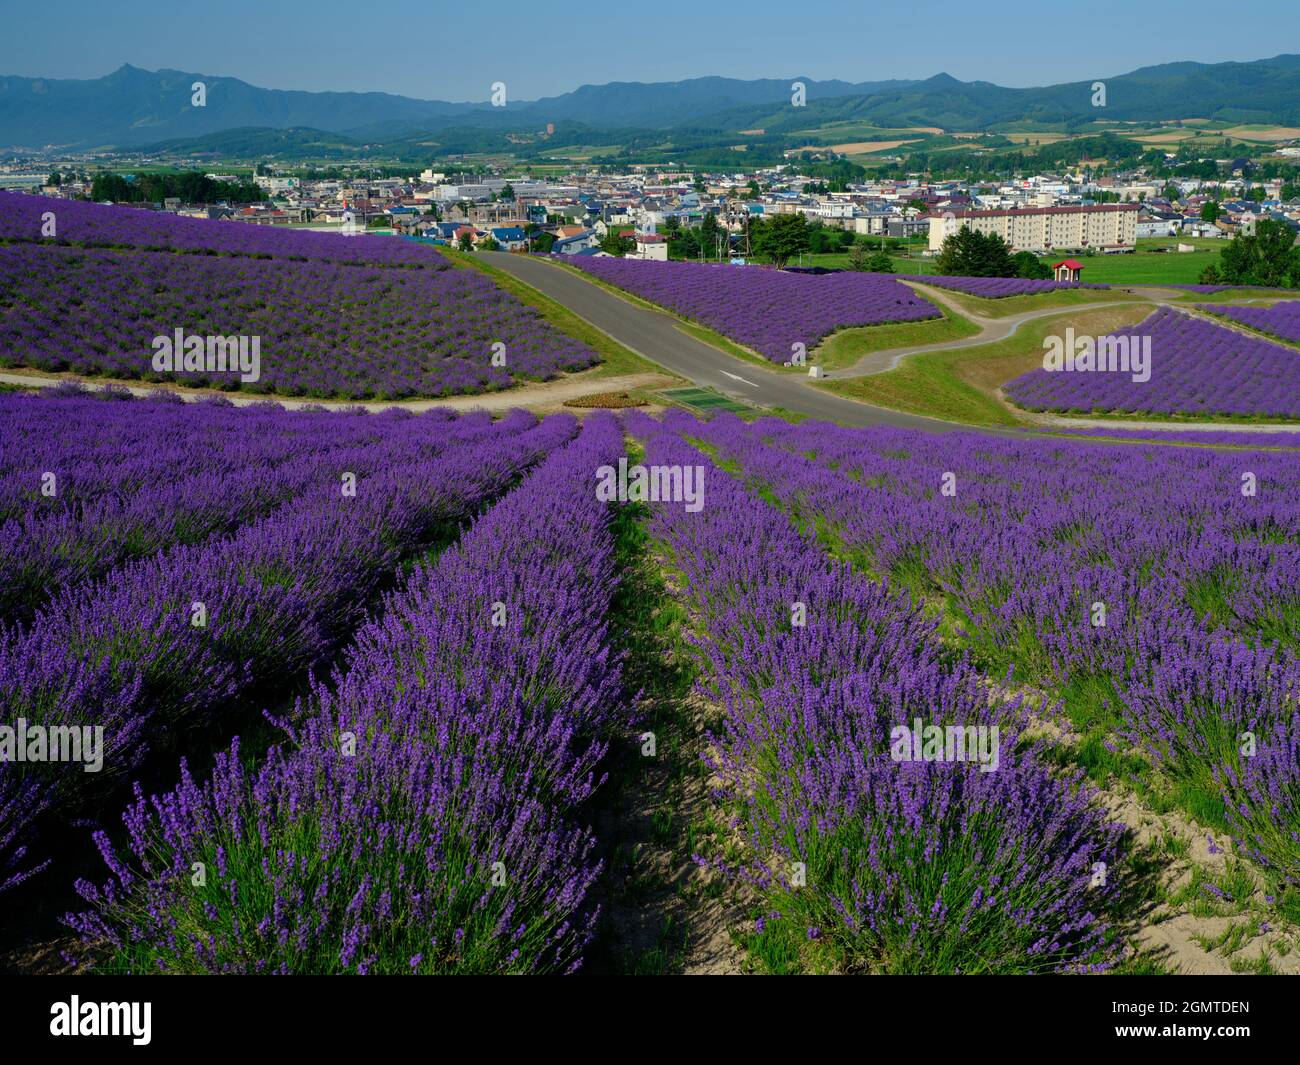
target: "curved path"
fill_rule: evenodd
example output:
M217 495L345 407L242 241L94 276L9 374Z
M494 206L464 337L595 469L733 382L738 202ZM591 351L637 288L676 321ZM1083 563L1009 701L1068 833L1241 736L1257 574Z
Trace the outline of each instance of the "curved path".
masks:
M1149 304L1166 305L1167 301L1143 296L1127 300L1051 306L1002 317L985 317L960 304L941 289L921 286L916 292L932 302L940 304L979 327L979 333L949 341L884 349L864 355L851 365L826 374L837 379L867 376L894 369L904 357L915 354L951 349L974 347L994 343L1012 336L1027 322L1069 313L1080 313L1098 309ZM915 288L915 283L903 282Z
M805 385L805 378L743 362L681 330L672 315L632 303L579 276L576 272L546 262L540 258L502 252L481 252L486 261L555 300L632 351L702 387L710 388L752 406L781 408L850 426L886 425L937 430L968 428L957 424L871 406Z

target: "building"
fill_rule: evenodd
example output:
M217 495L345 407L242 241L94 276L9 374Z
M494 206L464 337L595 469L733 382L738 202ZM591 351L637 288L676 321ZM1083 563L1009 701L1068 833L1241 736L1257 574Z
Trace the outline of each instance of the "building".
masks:
M517 227L495 227L490 230L491 236L497 243L501 250L510 251L526 250L528 246L528 239L524 229Z
M1081 282L1082 264L1073 259L1066 259L1053 264L1054 278L1057 282Z
M982 234L998 234L1015 251L1045 252L1053 250L1091 249L1118 252L1135 250L1138 203L988 210L958 210L928 215L930 251L938 253L946 236L955 235L964 225Z
M635 250L625 257L630 258L664 261L668 260L668 245L665 237L661 235L652 233L636 233L634 238L635 242Z
M579 233L562 237L556 240L552 247L552 254L572 255L591 249L598 249L598 242L594 230L584 230Z

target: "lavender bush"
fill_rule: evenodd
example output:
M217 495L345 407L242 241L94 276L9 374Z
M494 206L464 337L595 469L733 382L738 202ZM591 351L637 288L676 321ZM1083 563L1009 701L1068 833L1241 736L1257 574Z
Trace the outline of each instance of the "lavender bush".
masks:
M274 228L232 221L193 219L139 207L105 205L9 192L0 194L0 241L47 241L91 247L165 249L199 255L240 256L293 261L313 260L406 268L448 269L446 261L433 247L399 239L373 236L346 237L338 234ZM44 214L54 214L55 237L43 237Z
M710 503L698 516L671 505L656 507L651 529L667 546L700 617L698 642L710 688L726 709L726 731L716 740L715 767L728 798L745 811L740 824L751 858L732 872L756 886L768 910L759 935L775 934L774 921L835 946L840 966L894 972L1015 972L1106 967L1117 953L1104 912L1115 904L1117 886L1091 887L1096 863L1116 864L1120 834L1077 778L1055 775L1016 745L1022 722L1021 703L996 696L963 659L951 660L938 647L932 628L906 600L833 564L775 508L749 495L697 452L642 416L630 422L647 440L647 462L707 464ZM928 723L1002 728L1001 769L986 774L971 764L897 762L890 756L890 730L918 718ZM807 625L791 625L791 604L806 605ZM709 434L712 441L742 429L729 423ZM686 428L687 419L668 418L667 426Z
M1292 343L1300 343L1300 301L1282 301L1269 306L1229 305L1205 305L1203 309Z
M39 610L30 624L0 633L0 700L8 720L43 726L103 727L103 770L89 774L73 762L0 761L0 796L27 794L27 806L10 811L24 831L0 828L15 848L26 846L39 821L55 821L85 809L137 769L145 757L212 728L255 694L263 696L329 659L364 616L368 603L403 557L458 525L574 432L575 421L566 415L538 424L532 415L519 412L494 425L486 415L450 422L442 418L374 419L389 429L379 441L329 456L296 501L224 537L178 546L111 570L103 579L70 585ZM165 423L169 408L139 406ZM343 474L355 475L355 494L343 491ZM195 622L195 603L202 606L202 624ZM285 425L300 416L281 411Z
M244 768L234 746L202 787L184 769L178 790L146 801L142 792L125 814L130 848L119 854L99 837L113 878L101 888L84 881L78 887L91 908L68 918L106 969L147 972L569 972L578 966L595 917L586 897L598 872L591 834L572 819L593 791L609 727L627 721L618 663L606 644L605 617L616 582L608 513L591 488L594 470L622 453L621 432L607 415L590 421L579 440L552 457L432 566L419 567L356 638L345 668L301 707L291 747L275 748L261 769ZM202 890L193 890L190 870L197 859L212 870ZM355 755L340 749L345 736L357 737ZM506 610L501 626L492 621L498 603Z

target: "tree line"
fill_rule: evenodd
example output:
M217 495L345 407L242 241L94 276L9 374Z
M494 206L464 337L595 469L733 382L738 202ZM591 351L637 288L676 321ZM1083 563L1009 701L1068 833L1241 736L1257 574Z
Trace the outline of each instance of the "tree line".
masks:
M96 175L92 181L91 198L96 201L131 202L161 202L168 198L177 198L183 202L211 204L221 202L244 203L268 200L267 194L253 182L236 181L232 182L215 180L197 172L135 174L129 177L111 173Z

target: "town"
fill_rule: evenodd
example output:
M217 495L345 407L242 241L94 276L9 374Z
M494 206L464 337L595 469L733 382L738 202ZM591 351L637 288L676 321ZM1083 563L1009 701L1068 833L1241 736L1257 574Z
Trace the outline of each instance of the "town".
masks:
M945 239L963 228L1000 236L1012 252L1109 256L1136 252L1144 242L1165 241L1160 251L1195 253L1212 241L1253 233L1256 222L1268 218L1300 231L1300 186L1275 176L1255 180L1250 159L1204 160L1216 176L1161 178L1142 168L1100 173L1088 166L998 180L933 180L920 173L891 179L852 174L853 168L830 152L777 166L725 173L634 165L621 172L591 166L543 176L522 169L490 168L474 171L434 170L380 176L361 164L334 169L327 175L279 164L258 163L253 174L215 171L203 175L211 188L245 193L192 203L177 195L141 201L129 190L133 206L179 215L348 234L393 235L460 248L659 260L772 261L754 233L776 216L800 216L804 223L789 265L816 265L827 255L840 260L826 265L891 272L928 272ZM40 192L46 196L123 202L108 192L131 189L126 165L107 184L99 164L75 160L50 162L46 170L20 164L0 167L0 186ZM1071 259L1057 279L1080 280L1089 271ZM1300 153L1300 148L1283 146L1277 157Z

